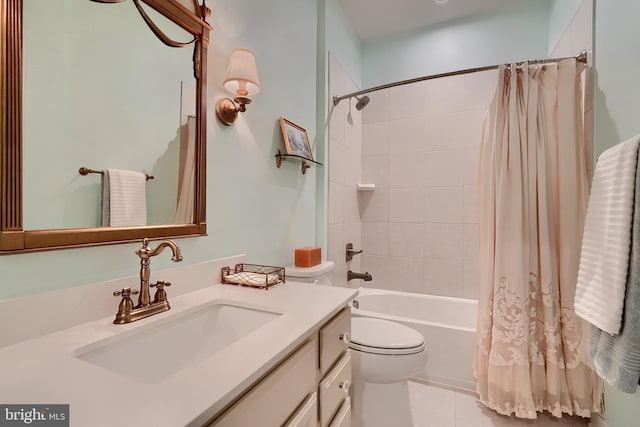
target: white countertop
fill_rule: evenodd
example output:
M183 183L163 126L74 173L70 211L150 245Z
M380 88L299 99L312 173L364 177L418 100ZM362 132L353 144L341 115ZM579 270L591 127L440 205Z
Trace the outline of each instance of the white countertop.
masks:
M288 281L265 290L227 285L216 285L173 298L169 295L171 310L125 325L112 325L114 315L0 349L0 403L5 404L70 404L70 426L167 426L200 425L210 419L254 382L275 366L278 361L304 341L312 331L328 320L357 295L357 290L327 286L312 285ZM191 365L157 384L144 384L73 357L78 349L100 340L149 326L153 322L188 311L213 299L252 307L277 310L283 314L222 350Z

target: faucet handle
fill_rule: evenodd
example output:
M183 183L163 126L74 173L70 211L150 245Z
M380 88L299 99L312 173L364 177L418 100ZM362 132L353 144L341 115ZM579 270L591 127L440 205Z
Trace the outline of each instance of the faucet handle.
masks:
M139 293L139 291L137 290L132 290L129 288L123 288L121 291L117 291L113 292L113 295L116 296L123 296L121 297L126 298L130 297L131 294L135 295Z
M150 287L154 287L157 289L154 298L153 302L155 303L168 301L167 300L167 296L164 288L172 285L171 284L170 282L159 281L154 284L151 284Z
M154 287L158 289L156 290L160 290L164 288L165 287L171 286L171 283L169 282L159 281L154 284L151 284L150 287Z
M118 324L127 323L125 319L134 309L133 302L130 297L131 294L137 294L140 292L137 290L132 290L128 287L121 290L113 292L113 296L122 296L121 300L118 307L118 311L115 319L113 323Z
M346 255L345 259L347 263L348 262L352 260L354 255L357 255L362 253L363 252L362 248L361 250L354 250L353 247L353 243L347 243L346 246Z

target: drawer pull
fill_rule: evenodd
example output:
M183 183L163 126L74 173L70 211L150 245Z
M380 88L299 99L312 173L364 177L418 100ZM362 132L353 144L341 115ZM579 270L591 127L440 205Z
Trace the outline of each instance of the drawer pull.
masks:
M347 344L351 343L350 342L350 334L349 332L345 332L341 334L340 333L339 339Z
M347 380L343 381L339 384L340 389L342 389L347 395L351 386L351 381Z

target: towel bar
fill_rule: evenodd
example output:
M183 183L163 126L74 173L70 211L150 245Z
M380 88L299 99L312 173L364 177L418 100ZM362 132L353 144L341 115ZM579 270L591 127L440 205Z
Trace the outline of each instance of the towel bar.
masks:
M104 174L104 172L102 171L97 170L89 169L85 167L81 167L79 170L79 173L84 176L85 176L91 173L100 174ZM146 174L146 181L154 179L154 176Z

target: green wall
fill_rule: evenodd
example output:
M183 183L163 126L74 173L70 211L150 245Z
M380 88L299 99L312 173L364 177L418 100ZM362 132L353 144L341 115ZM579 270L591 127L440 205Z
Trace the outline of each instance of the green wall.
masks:
M283 146L278 117L283 116L305 128L316 152L319 148L316 142L316 87L317 73L316 60L317 6L316 0L275 0L267 2L226 0L215 2L212 23L214 30L211 37L209 66L211 71L209 89L210 116L208 134L208 207L207 216L209 237L198 242L205 248L207 258L237 253L247 253L252 262L290 265L293 260L294 247L314 245L316 216L315 173L300 174L299 163L287 162L279 169L275 167L274 153ZM255 53L262 89L235 126L228 127L218 123L214 116L213 105L222 96L228 96L221 86L230 51L239 47L250 49Z
M640 19L640 3L635 0L596 0L595 15L595 36L594 53L595 75L594 105L595 147L596 156L609 147L640 133L640 101L637 78L640 67L640 39L637 26ZM607 386L605 390L606 420L610 427L632 427L640 424L640 393L630 395L619 392Z
M276 169L273 154L282 144L278 118L284 116L306 128L317 150L316 131L317 33L318 5L316 0L271 0L267 2L248 0L218 0L208 5L214 9L210 21L214 29L211 36L209 55L207 162L207 237L178 239L186 264L242 253L247 254L250 262L284 265L292 264L294 247L316 244L316 177L314 173L300 174L298 165L289 162ZM133 252L140 244L124 244L78 249L71 249L37 253L0 256L0 298L31 294L137 274L139 261ZM262 89L234 127L228 127L218 124L214 112L215 103L220 97L229 95L221 87L230 52L236 48L249 48L255 53ZM153 260L151 270L171 267L169 256L162 255ZM119 5L97 4L102 9Z
M147 224L152 225L173 223L176 215L180 117L181 109L181 81L195 86L191 62L192 49L170 49L154 36L141 19L133 2L106 5L90 1L60 0L23 0L24 74L24 225L26 229L87 228L101 226L101 180L99 175L79 176L78 169L82 166L100 170L110 168L136 170L156 176L147 186ZM189 40L188 33L173 31L172 36L179 40ZM195 99L189 109L195 112Z
M367 87L434 74L502 63L548 57L549 0L532 0L494 11L431 26L402 35L368 43L363 46L363 85Z
M362 55L362 45L355 34L350 25L346 16L342 10L337 0L324 0L326 4L326 33L324 38L326 41L326 50L332 54L358 86L362 87L363 62Z
M327 94L329 85L329 63L328 58L330 53L339 60L357 85L361 87L362 59L361 44L351 27L337 0L318 0L318 38L317 43L318 67L317 98L316 102L317 110L317 141L323 141L317 145L324 148L317 150L316 155L319 162L326 163L324 167L316 169L317 181L317 199L316 212L318 220L316 224L317 245L322 246L326 255L328 239L326 224L328 201L328 166L326 162L328 158L328 120L332 106L331 97L335 94Z
M555 47L558 42L563 35L569 23L575 15L583 0L551 0L550 6L549 29L549 36L548 51L551 52Z

